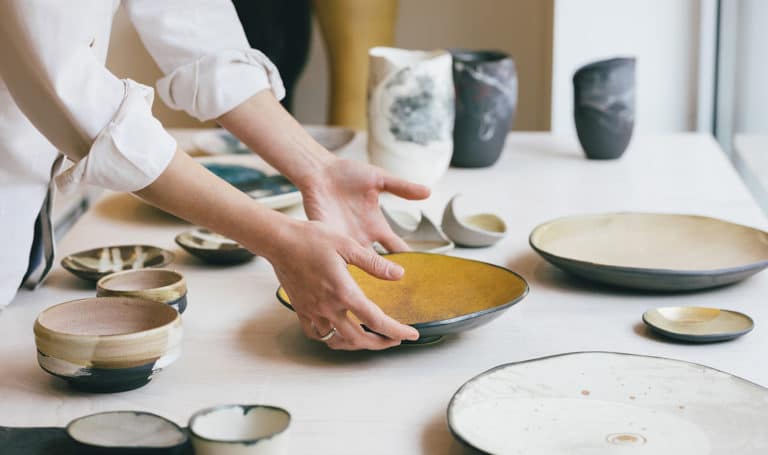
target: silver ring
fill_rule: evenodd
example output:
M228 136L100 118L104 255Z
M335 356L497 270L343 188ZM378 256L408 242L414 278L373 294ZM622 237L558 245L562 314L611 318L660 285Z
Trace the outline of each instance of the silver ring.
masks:
M336 335L337 331L336 327L332 327L330 331L325 335L320 337L318 341L326 342L328 341Z

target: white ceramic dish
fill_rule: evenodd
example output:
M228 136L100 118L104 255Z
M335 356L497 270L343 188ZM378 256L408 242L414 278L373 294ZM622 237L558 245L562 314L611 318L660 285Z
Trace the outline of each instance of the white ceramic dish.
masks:
M613 213L605 214L571 216L544 223L533 230L529 240L532 248L553 264L576 276L611 285L658 291L680 291L710 288L740 281L768 267L768 233L753 228L703 216L649 213Z
M189 430L196 455L272 455L282 453L284 434L288 428L291 418L290 414L284 409L272 406L256 405L223 405L202 410L193 415L189 421Z
M686 307L680 306L658 308L646 311L643 315L643 322L657 333L667 337L683 341L704 343L731 340L750 332L754 327L754 321L748 316L739 312L714 308L696 307Z
M261 180L265 183L263 188L259 185L255 188L250 189L245 186L238 187L258 202L270 208L277 209L286 208L300 203L302 199L300 191L289 182L284 181L272 184L266 179L283 179L276 170L259 157L253 154L227 154L221 155L195 158L199 163L211 169L212 166L227 167L234 169L234 167L249 169L264 174L265 178ZM222 177L237 187L239 186L230 178ZM247 187L251 185L246 183Z
M586 454L679 455L750 455L768 452L768 432L764 429L768 416L768 389L735 376L700 365L670 359L604 352L586 352L559 355L499 366L468 381L455 394L448 407L448 423L452 432L460 441L482 453L556 455Z
M495 244L505 236L507 230L505 222L499 217L493 214L487 213L476 214L464 217L460 217L456 215L455 202L459 195L456 195L450 200L445 209L442 220L442 229L446 236L458 245L468 247L486 247Z
M66 427L66 432L71 439L84 446L96 450L111 451L123 449L136 453L147 451L155 452L160 450L169 451L177 449L187 443L189 437L179 426L163 417L151 413L134 411L112 411L88 415L74 420Z
M388 210L381 206L383 215L395 234L401 237L411 248L415 252L421 252L440 253L448 251L454 248L454 243L442 233L439 229L427 216L422 213L420 219L413 216L409 212L394 210ZM377 246L378 252L385 253L384 249Z

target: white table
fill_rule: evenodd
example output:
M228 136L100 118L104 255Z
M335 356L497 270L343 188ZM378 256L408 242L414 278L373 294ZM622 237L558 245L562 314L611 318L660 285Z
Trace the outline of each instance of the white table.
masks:
M767 273L736 285L707 292L677 295L649 295L611 290L572 279L543 261L528 247L528 234L538 223L567 214L629 210L698 213L765 228L766 219L712 138L693 134L636 137L625 156L616 162L585 161L574 138L537 134L511 134L501 160L493 168L473 170L451 169L421 207L437 221L447 201L457 191L467 196L459 208L500 212L507 220L510 234L494 248L470 250L458 249L450 253L505 265L522 274L531 284L530 296L489 325L428 347L405 347L381 353L342 353L304 339L293 314L278 304L273 294L278 284L268 263L262 259L233 268L208 268L180 251L173 242L174 235L190 226L162 215L125 195L112 195L100 201L81 219L60 245L60 254L111 243L146 242L178 251L176 267L189 281L189 306L184 318L185 334L182 357L143 389L103 396L76 393L37 367L31 326L38 312L54 303L92 295L94 290L58 267L42 290L20 293L12 305L0 314L0 425L23 426L63 425L75 417L103 410L132 409L152 411L183 423L199 408L221 403L272 403L289 409L293 416L287 453L366 454L462 453L446 426L446 407L454 391L469 378L499 364L559 353L587 350L606 350L657 355L703 363L768 386L768 364L763 359L768 340ZM648 308L677 304L728 307L749 313L758 323L753 333L734 342L706 345L668 343L647 333L639 317ZM359 136L343 154L361 154L366 139Z

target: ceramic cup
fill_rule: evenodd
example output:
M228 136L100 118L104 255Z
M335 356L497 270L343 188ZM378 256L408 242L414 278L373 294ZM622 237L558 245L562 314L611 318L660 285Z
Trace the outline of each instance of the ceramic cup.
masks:
M169 306L152 301L126 297L96 297L67 302L45 309L33 324L39 364L43 370L68 382L72 387L89 392L116 392L130 390L143 386L162 369L177 359L181 349L182 326L179 314Z
M97 296L101 297L114 296L141 298L166 304L175 309L182 314L187 307L187 287L185 279L180 273L167 269L143 269L120 272L105 276L97 282Z
M383 47L376 47L369 50L370 66L368 89L368 152L371 163L409 181L431 186L444 174L449 164L453 150L452 132L454 121L455 100L452 73L452 61L449 53L441 50L426 52Z
M495 163L501 154L508 133L512 125L517 104L517 92L518 84L515 64L511 57L500 51L476 51L455 49L450 51L453 58L453 78L456 92L455 113L455 121L453 133L454 148L451 165L459 167L486 167Z
M287 411L278 407L259 405L241 405L235 404L218 406L202 410L193 415L189 421L189 430L196 455L272 455L282 453L283 437L290 423L291 417Z
M588 158L593 159L616 159L622 155L630 142L634 125L635 97L635 58L614 58L591 63L581 68L573 75L574 93L574 115L576 128L579 140Z

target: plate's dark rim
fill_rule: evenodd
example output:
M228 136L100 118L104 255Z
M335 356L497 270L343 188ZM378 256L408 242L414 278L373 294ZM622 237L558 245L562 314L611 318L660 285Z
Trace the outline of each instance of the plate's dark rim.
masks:
M493 307L459 316L449 319L411 324L407 325L417 329L437 328L438 327L459 323L463 321L476 318L508 308L518 303L526 297L530 291L530 287L524 277L517 273L505 267L481 261L454 256L449 257L483 264L503 270L519 279L522 283L524 287L522 293L510 301ZM446 256L441 254L424 252L403 252L401 253L392 253L381 255L386 256L401 254L440 256ZM283 299L280 295L280 290L283 286L279 286L276 292L276 296L279 302L292 311L294 311L291 304Z
M559 221L574 218L625 215L656 215L677 216L699 218L717 221L754 230L768 237L768 232L749 226L731 222L723 219L700 215L690 214L643 212L612 212L608 213L601 213L565 216L550 220L536 226L529 235L529 245L547 261L552 262L551 258L583 266L624 273L648 276L658 276L695 277L716 276L739 273L768 267L768 259L736 267L706 270L688 270L653 268L631 267L597 263L557 255L547 251L535 244L533 237L541 228Z
M462 437L454 428L451 417L451 412L457 396L467 387L472 383L481 378L498 370L512 366L563 357L584 354L603 354L645 358L661 360L666 360L703 368L727 375L768 392L768 387L763 386L754 382L731 373L698 363L682 360L659 356L610 351L601 351L576 351L551 355L530 359L502 364L489 369L473 377L461 385L453 395L448 405L446 413L449 430L455 439L467 447L486 455L493 455L474 446Z
M745 335L753 330L755 325L754 320L749 316L743 313L733 310L719 309L719 311L737 314L749 320L752 325L748 328L740 331L732 332L721 332L701 335L675 331L666 329L656 325L649 321L646 316L649 312L658 310L658 308L645 311L642 316L642 321L651 329L658 332L663 335L680 340L691 340L712 341L732 339Z
M88 249L69 254L61 259L60 264L62 267L73 273L81 272L92 273L102 273L92 269L80 267L70 262L72 261L71 257L78 256L107 248L133 248L137 247L150 248L158 251L163 258L163 261L159 264L143 267L146 268L160 268L170 264L175 260L175 253L164 248L152 245L142 244L124 244L120 245L110 245Z
M162 416L150 412L129 410L117 410L113 411L107 411L90 414L76 418L69 422L64 429L68 437L79 444L89 447L107 450L120 450L124 449L137 450L159 450L176 448L187 443L189 439L187 432L174 422ZM87 443L76 438L70 433L70 427L77 422L84 419L95 417L106 414L115 414L117 413L128 413L136 415L147 415L164 421L172 425L185 438L179 443L174 445L156 446L112 446Z
M252 404L224 404L203 409L196 412L189 418L188 425L188 432L194 437L209 442L216 443L229 444L252 445L265 440L271 439L287 431L293 421L291 413L287 410L281 407L272 405ZM288 422L285 428L279 431L259 438L236 440L229 440L213 439L202 436L193 430L193 426L196 419L214 412L221 411L230 408L240 408L244 411L244 415L254 409L258 408L269 409L284 413L288 418Z

